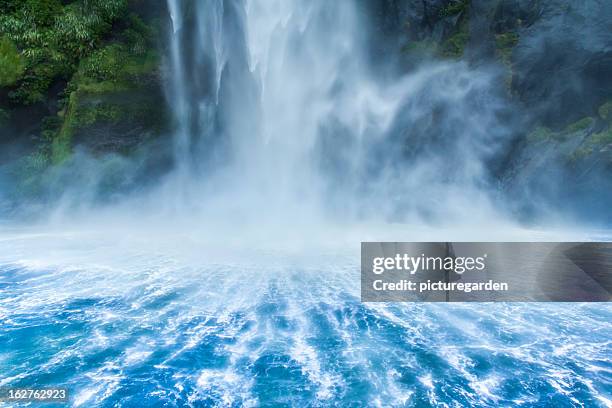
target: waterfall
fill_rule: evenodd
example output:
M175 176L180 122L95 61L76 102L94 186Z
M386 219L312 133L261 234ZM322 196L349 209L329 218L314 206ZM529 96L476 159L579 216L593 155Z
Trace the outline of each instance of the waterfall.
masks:
M372 61L366 49L366 22L356 3L351 1L248 1L232 0L203 2L167 0L172 22L169 58L171 73L167 95L176 120L175 150L181 199L195 206L239 213L246 218L268 214L271 218L329 214L335 217L396 219L456 216L477 205L485 214L489 204L486 162L493 159L509 132L498 120L503 104L490 85L491 75L484 71L477 72L460 62L432 62L406 75L389 79L381 61Z

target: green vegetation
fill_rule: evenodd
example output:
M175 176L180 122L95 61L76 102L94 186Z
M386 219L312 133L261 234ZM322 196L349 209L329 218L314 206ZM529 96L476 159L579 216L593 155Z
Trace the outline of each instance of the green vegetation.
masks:
M469 15L468 11L470 3L470 0L455 0L442 9L441 14L444 17L459 16L455 30L455 32L443 41L440 46L440 55L447 58L460 58L463 54L466 46L469 40Z
M434 41L430 39L427 39L419 41L410 41L409 43L402 47L402 52L409 53L421 57L436 54L438 48L438 44Z
M466 46L470 38L469 29L470 25L469 14L470 0L453 0L445 6L439 9L437 13L432 17L435 25L441 22L444 27L442 39L430 32L424 37L414 35L408 43L402 47L402 52L409 53L418 60L424 57L433 56L454 59L462 57ZM406 31L410 31L410 21L405 22Z
M513 77L512 58L512 54L515 46L518 44L519 38L518 34L514 32L505 32L507 33L496 34L495 37L496 53L499 59L506 68L507 70L505 81L507 91L511 95Z
M0 86L11 86L21 78L25 68L23 59L15 46L11 40L5 37L0 37Z
M569 158L571 162L575 162L586 158L595 152L600 151L607 146L612 145L612 128L608 127L607 129L601 132L595 133L582 144L584 145L581 146L572 153Z
M612 128L609 128L604 131L597 133L593 134L590 140L590 142L597 145L606 146L612 144Z
M77 68L80 59L86 56L96 48L110 30L114 21L127 12L127 0L76 0L64 5L58 0L26 0L22 2L11 2L0 5L2 12L0 16L0 35L7 39L19 49L23 66L16 89L9 94L15 103L31 104L45 100L47 92L54 80L62 78L67 80Z
M441 9L440 13L441 17L445 17L454 16L464 12L468 9L471 0L453 0L447 5Z
M470 3L470 0L455 0L448 5L442 10L441 14L443 17L458 16L458 20L454 32L443 41L440 45L440 56L448 58L459 58L463 55L465 47L469 40L469 15L468 11Z
M551 139L553 137L553 133L551 129L542 126L538 126L532 131L527 135L527 140L532 143L536 143L542 141Z
M67 87L68 99L64 108L60 113L64 120L57 137L53 140L52 155L54 164L61 162L69 156L72 137L79 130L102 123L114 124L124 120L142 122L148 119L153 126L160 121L158 103L154 100L147 100L146 96L138 99L138 95L156 75L159 59L157 53L145 47L140 47L140 54L134 52L134 45L141 41L126 44L113 43L96 51L82 61L76 73Z
M0 92L7 96L0 107L0 124L7 119L13 110L30 105L43 103L53 109L48 115L32 119L40 122L39 145L19 164L19 176L27 190L31 190L35 180L49 165L62 163L70 157L75 136L104 146L105 141L98 136L91 136L97 128L109 129L107 133L95 133L103 136L108 135L116 139L106 145L121 148L121 130L138 128L153 132L148 126L155 128L163 119L163 108L159 103L159 57L157 51L158 20L143 21L138 15L129 12L131 2L138 1L141 9L149 6L139 0L28 0L18 1L0 0Z
M567 126L564 131L566 133L574 133L588 129L593 123L594 119L590 117L585 117Z
M612 101L608 101L599 107L598 112L599 116L603 119L608 121L612 120Z
M153 72L159 66L159 58L156 52L145 49L139 54L130 51L129 47L121 44L112 44L97 51L88 58L83 61L78 70L76 79L83 90L95 93L123 89L128 89L135 86L135 82L143 75L147 75Z
M441 55L448 58L458 58L462 56L464 52L465 47L469 39L468 25L464 24L460 29L460 31L456 33L443 42L441 46Z
M59 113L64 119L57 135L51 139L51 155L53 163L58 164L66 160L70 154L70 146L72 138L74 126L74 115L73 113L77 106L77 93L75 92L70 94L67 110Z
M467 11L469 4L469 0L459 0L451 3L440 11L440 18L458 16L455 27L447 34L443 40L437 41L430 37L422 39L411 41L402 48L402 52L410 53L417 57L422 57L432 55L444 58L460 58L463 54L466 46L469 40L469 17Z
M548 140L561 141L566 140L574 134L586 130L592 126L594 119L590 117L585 117L569 125L562 131L558 131L556 132L547 127L539 126L533 129L527 136L527 140L531 143L535 143Z
M590 117L585 117L569 125L561 131L556 132L546 127L539 126L527 135L527 141L531 143L543 142L545 141L554 143L558 143L567 141L574 137L579 137L580 145L568 154L567 158L570 163L575 163L586 158L595 152L598 152L607 146L612 145L612 126L608 126L605 130L597 133L591 133L596 119Z
M511 58L513 49L519 41L519 37L517 33L511 32L504 33L495 35L495 40L496 48L498 55L503 63L507 66L511 66Z

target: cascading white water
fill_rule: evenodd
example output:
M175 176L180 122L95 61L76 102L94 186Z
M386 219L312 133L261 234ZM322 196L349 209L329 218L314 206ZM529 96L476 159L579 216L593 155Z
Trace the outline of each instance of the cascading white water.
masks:
M182 199L210 211L230 209L246 218L268 214L272 217L318 216L327 213L351 219L376 216L383 219L408 217L417 218L458 215L475 206L488 210L483 164L506 134L495 118L501 104L489 90L489 75L483 72L473 73L462 63L436 63L393 81L378 79L365 49L364 22L354 2L249 1L187 2L167 0L173 22L170 42L171 80L168 95L177 123L176 131L178 179L187 187L180 192Z

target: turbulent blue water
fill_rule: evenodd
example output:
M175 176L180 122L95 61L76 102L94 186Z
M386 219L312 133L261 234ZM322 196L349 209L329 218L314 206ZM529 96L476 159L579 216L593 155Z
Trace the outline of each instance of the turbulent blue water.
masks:
M612 396L612 308L607 304L370 304L359 302L359 258L352 253L322 252L315 259L292 253L245 251L234 257L223 251L201 251L188 257L154 247L147 251L121 237L97 239L77 234L25 234L2 236L0 256L0 385L5 386L66 386L70 392L70 406L100 407L189 406L590 406L610 407Z

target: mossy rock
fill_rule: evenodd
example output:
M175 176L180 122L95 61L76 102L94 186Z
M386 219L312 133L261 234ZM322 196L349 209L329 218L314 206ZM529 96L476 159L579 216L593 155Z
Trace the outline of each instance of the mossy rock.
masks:
M124 44L112 44L97 51L82 61L77 72L68 87L70 92L66 107L60 114L63 118L63 124L53 142L52 155L54 163L62 162L67 158L73 145L80 144L96 152L105 152L109 151L126 153L146 139L160 134L164 126L166 114L164 105L159 103L163 95L158 69L159 65L159 55L151 50L145 50L139 54L134 54Z
M591 117L585 117L569 125L561 131L554 131L547 127L543 126L539 126L533 129L527 136L527 142L534 143L545 141L552 141L561 142L571 139L575 134L588 130L593 124L595 120Z
M53 163L63 162L70 154L73 145L81 145L95 152L113 152L126 153L148 138L159 135L164 126L165 111L163 105L157 102L164 96L154 88L143 89L126 92L109 93L92 95L79 91L72 92L70 105L65 114L64 123L52 143Z
M469 0L459 0L452 2L443 9L443 15L447 17L456 16L457 20L451 35L446 38L440 45L439 49L439 53L442 57L451 58L459 58L463 56L465 48L467 45L470 38L469 30L470 24L468 9L470 4Z
M508 94L512 95L512 86L514 75L512 64L512 57L515 46L518 44L519 36L516 32L506 32L495 35L495 44L497 57L506 68L505 84Z
M532 131L527 135L527 141L531 143L535 143L551 139L555 133L547 127L542 126L538 126Z
M466 46L469 39L469 34L467 28L463 29L450 37L441 45L441 55L448 58L460 58L463 54Z
M504 33L495 35L495 41L497 53L501 60L505 65L510 66L511 64L512 53L515 46L518 44L519 38L518 34L513 32Z
M469 33L469 22L467 18L462 18L459 22L453 33L448 37L442 41L437 41L429 37L421 40L411 41L401 49L403 52L411 54L417 57L436 56L442 58L457 59L463 56L467 44L470 38Z
M608 101L599 107L598 112L599 116L603 119L608 121L612 121L612 101Z
M442 0L431 3L430 10L425 12L419 20L406 20L404 24L404 29L408 35L408 41L402 48L402 52L410 54L418 60L433 57L445 59L456 59L462 57L470 39L470 0Z
M0 37L0 87L12 86L22 77L25 69L25 65L24 60L17 49L14 43L9 39L5 37Z
M463 13L467 12L470 4L470 0L453 0L440 10L440 16L444 18L445 17L455 16Z
M609 128L601 132L596 133L592 135L590 139L590 143L595 144L593 145L606 146L612 144L612 128L609 127Z
M582 131L588 129L593 124L594 120L592 117L585 117L567 126L564 131L566 133L574 133Z
M433 56L438 54L439 44L435 41L431 39L423 39L425 40L414 41L410 41L409 43L402 47L401 51L410 54L415 57L421 58L429 56Z
M585 159L595 153L601 152L607 148L608 146L612 145L612 128L608 127L607 129L597 133L592 134L579 148L570 155L570 161L575 162Z

